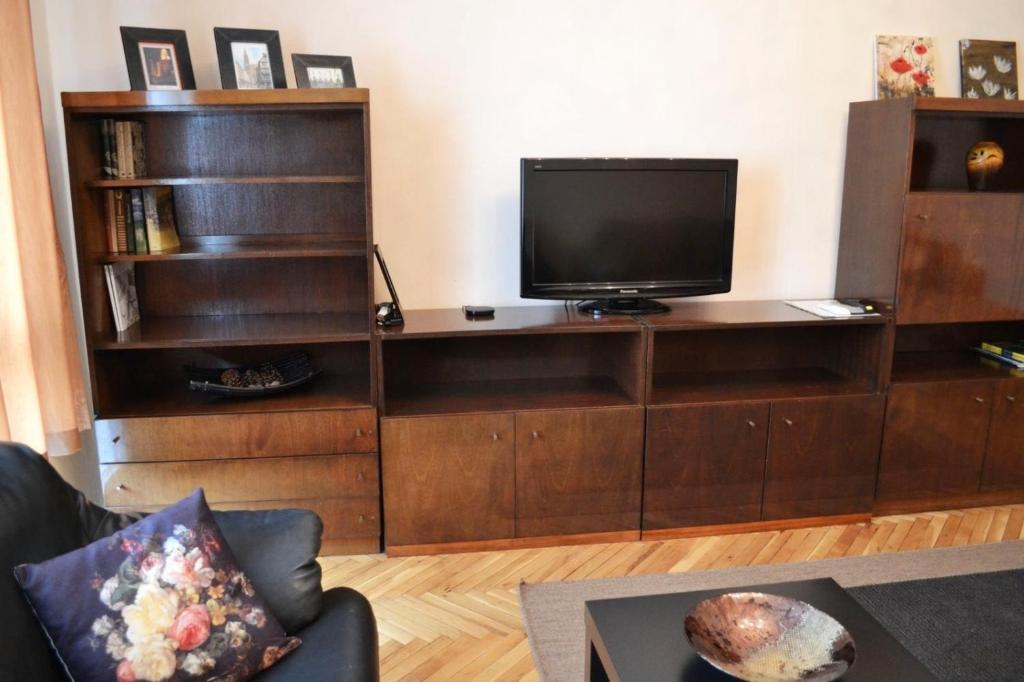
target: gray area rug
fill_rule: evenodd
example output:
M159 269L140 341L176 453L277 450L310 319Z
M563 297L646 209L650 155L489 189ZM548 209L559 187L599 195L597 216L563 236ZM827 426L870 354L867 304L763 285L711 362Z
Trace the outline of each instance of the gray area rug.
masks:
M845 588L1024 568L1024 544L1024 540L982 545L785 564L769 565L707 571L592 580L562 583L520 584L520 598L523 620L538 671L545 682L577 682L583 678L585 645L584 639L583 604L588 600L735 587L746 585L830 577ZM906 623L900 601L890 592L872 587L854 594L885 626L901 633L913 631L917 623ZM950 622L951 613L938 608L926 616L932 629ZM934 671L945 679L993 679L961 676L955 670ZM993 592L1009 588L993 579ZM965 590L957 604L971 599L970 590ZM893 603L892 608L876 611L887 599ZM972 613L960 613L959 618L972 617ZM1018 629L1013 632L1021 643L1021 633ZM1024 679L1023 673L1007 679ZM970 642L965 641L960 644L965 651ZM1017 593L1018 604L1024 598ZM922 594L931 594L926 587Z

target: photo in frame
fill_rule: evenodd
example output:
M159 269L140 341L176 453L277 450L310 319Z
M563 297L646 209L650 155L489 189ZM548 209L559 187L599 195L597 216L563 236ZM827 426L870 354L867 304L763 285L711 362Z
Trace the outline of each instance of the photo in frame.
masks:
M246 29L215 27L214 31L222 88L227 89L270 89L287 87L279 33L272 30Z
M120 29L131 89L136 90L193 90L196 86L185 30L179 30L121 26Z
M342 56L301 54L292 53L292 60L297 88L352 88L356 86L353 66L351 56Z

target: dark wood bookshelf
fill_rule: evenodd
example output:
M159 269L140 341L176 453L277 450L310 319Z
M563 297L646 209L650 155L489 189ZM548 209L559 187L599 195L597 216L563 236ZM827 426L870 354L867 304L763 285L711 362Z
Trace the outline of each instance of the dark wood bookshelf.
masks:
M148 453L162 451L167 434L208 434L229 450L257 457L294 457L297 462L313 452L302 445L319 437L316 453L331 458L351 458L352 436L343 429L320 435L309 434L309 420L296 416L313 410L333 423L352 424L362 436L376 432L376 346L370 334L374 323L368 92L364 89L324 90L63 93L65 127L84 324L97 432L113 436L98 439L99 461L137 472L153 465ZM180 248L152 254L110 253L104 208L105 192L114 189L171 186ZM294 391L258 398L231 398L190 391L183 366L219 367L259 365L295 352L306 352L321 373ZM143 123L148 176L128 179L103 178L100 124L105 118ZM115 330L103 269L110 263L134 263L141 321L123 333ZM340 518L326 519L325 542L359 551L377 551L380 537L361 537L352 545L344 535L357 523ZM166 486L204 484L198 477L222 470L214 447L191 467L176 468ZM254 488L250 498L240 489L234 499L259 507L271 500ZM331 500L348 499L344 482L329 487ZM219 415L245 417L225 434ZM272 433L276 447L266 448L261 433ZM141 495L132 499L145 507L157 499ZM153 482L168 474L153 468Z

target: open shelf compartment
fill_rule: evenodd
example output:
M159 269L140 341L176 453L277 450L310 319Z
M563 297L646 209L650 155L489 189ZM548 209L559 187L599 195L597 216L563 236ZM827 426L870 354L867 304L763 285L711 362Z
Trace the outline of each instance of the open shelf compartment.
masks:
M630 332L520 334L509 336L470 336L384 340L382 354L385 416L412 416L507 411L625 406L642 404L642 335L639 328Z
M972 349L980 345L982 341L1000 341L1024 339L1024 321L1008 322L935 324L897 326L896 331L891 379L891 383L912 383L1000 378L1024 376L1024 372L984 357Z
M968 191L965 160L970 147L980 141L994 141L1002 147L1005 153L1005 165L993 181L992 190L997 191L1024 193L1024 115L986 112L918 112L915 123L910 183L911 191Z
M742 400L794 398L872 393L878 390L881 351L886 325L824 325L671 331L655 331L652 340L650 405L668 405Z

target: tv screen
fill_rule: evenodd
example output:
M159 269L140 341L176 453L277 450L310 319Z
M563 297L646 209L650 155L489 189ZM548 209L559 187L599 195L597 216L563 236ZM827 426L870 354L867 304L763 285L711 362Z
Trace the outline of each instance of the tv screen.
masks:
M682 296L724 292L730 290L737 161L731 160L638 159L523 159L522 164L522 297L532 298L581 299L635 299Z

